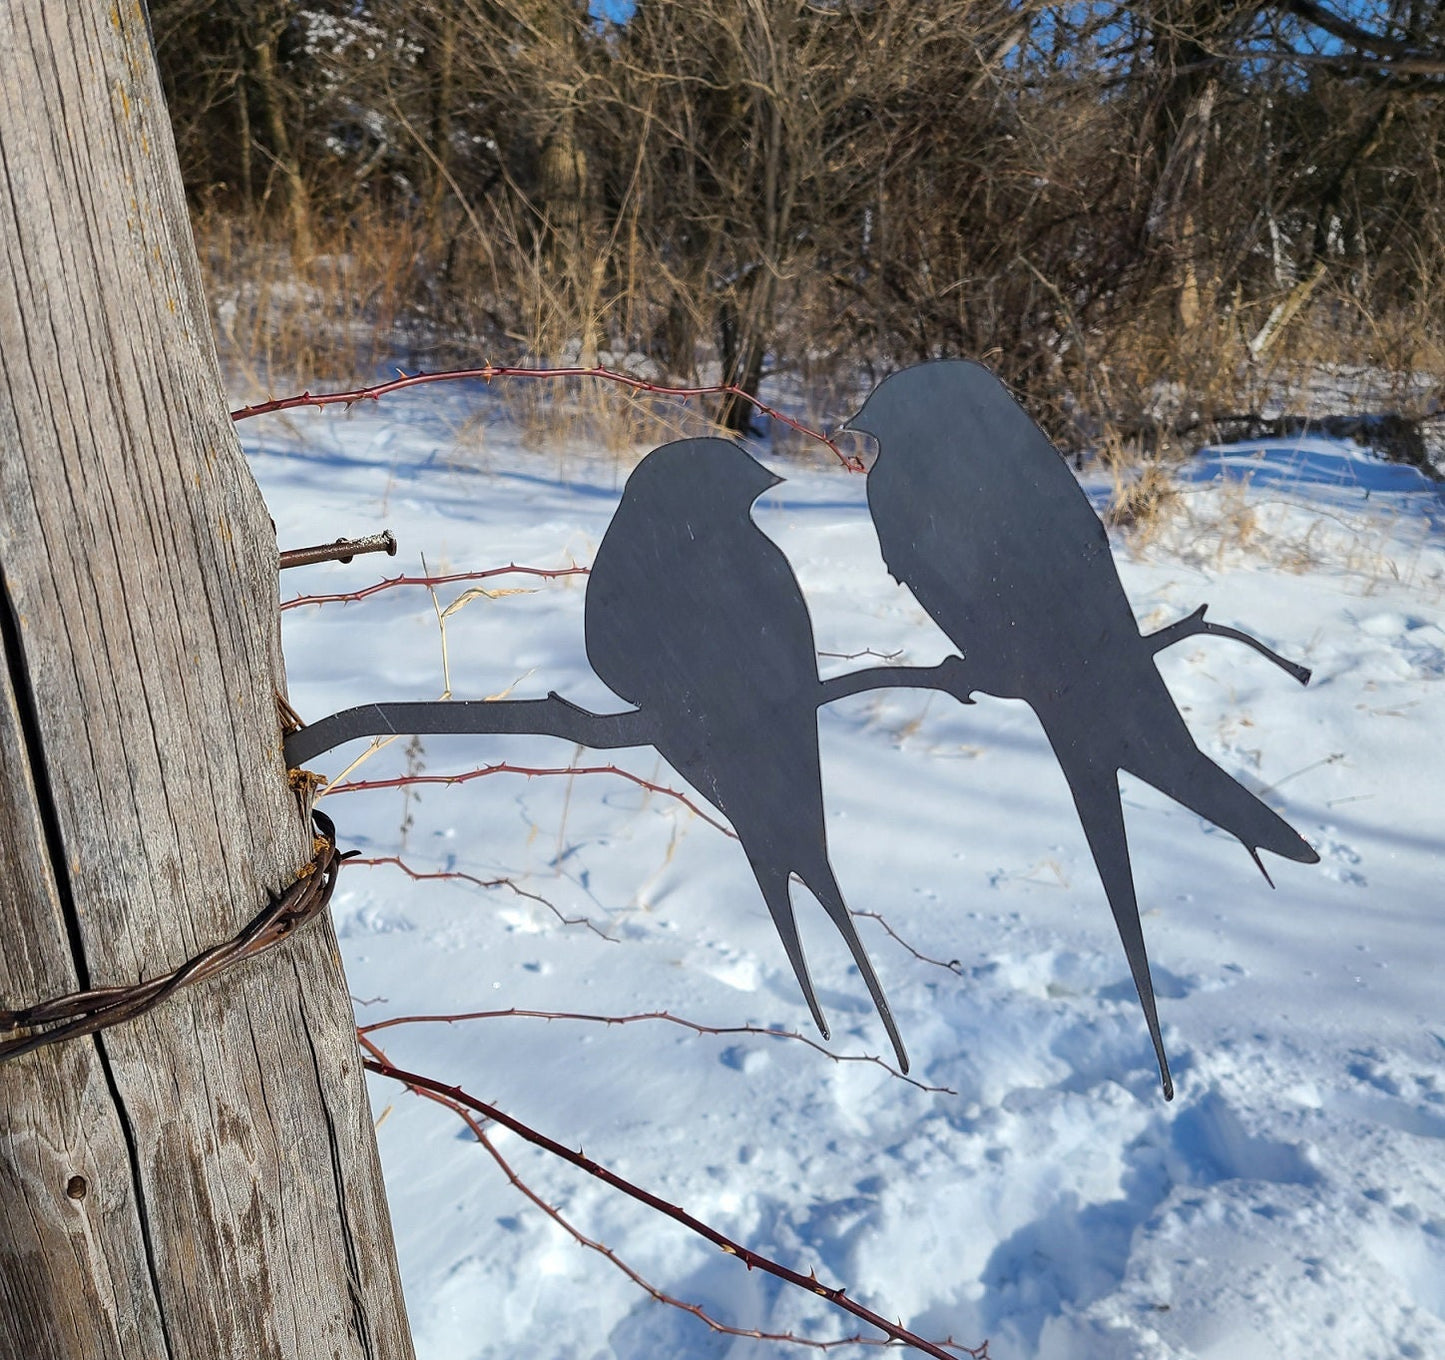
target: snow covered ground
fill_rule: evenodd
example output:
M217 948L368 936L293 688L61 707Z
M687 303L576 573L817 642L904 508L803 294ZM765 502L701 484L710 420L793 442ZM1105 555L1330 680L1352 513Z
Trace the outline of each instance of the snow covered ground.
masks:
M1437 486L1348 446L1309 440L1215 451L1191 464L1177 516L1155 535L1115 547L1140 622L1157 627L1208 601L1211 619L1244 627L1316 672L1307 690L1233 642L1192 638L1160 662L1202 748L1278 808L1321 852L1319 866L1271 860L1272 892L1236 842L1136 782L1124 785L1135 870L1178 1095L1166 1105L1116 932L1063 783L1032 713L1020 704L890 691L838 703L820 717L832 858L853 909L884 916L859 923L926 1089L867 1062L834 1062L800 1041L758 1034L699 1035L657 1019L623 1026L529 1017L401 1026L376 1035L394 1063L461 1085L789 1266L817 1274L927 1337L989 1342L993 1360L1271 1360L1445 1356L1445 918L1441 918L1445 511ZM461 785L334 795L326 802L347 847L525 889L410 879L393 866L348 868L333 904L359 1020L513 1007L607 1015L665 1011L710 1025L775 1027L817 1038L739 846L679 803L607 773L535 779L505 773ZM493 394L452 388L397 397L376 407L251 420L240 430L285 547L393 527L402 555L287 572L285 592L355 589L400 570L587 564L613 509L627 466L609 453L525 451ZM518 1193L454 1115L379 1079L371 1087L413 1328L422 1359L779 1356L794 1347L722 1334L650 1298L604 1257L579 1246ZM881 566L858 476L816 463L772 461L788 479L760 502L756 517L796 565L823 653L898 652L900 665L937 661L948 644ZM659 1287L734 1326L829 1339L855 1332L848 1317L743 1265L633 1201L500 1131L497 1147L536 1192ZM437 697L443 686L442 631L426 590L399 587L358 604L292 609L282 616L293 703L310 720L364 700ZM584 660L582 577L550 584L518 575L446 617L446 654L456 697L564 695L590 708L618 707ZM889 1054L860 978L821 910L798 888L794 895L836 1055ZM549 739L426 739L420 754L400 740L369 759L355 777L460 771L500 760L547 767L608 763ZM649 752L618 752L617 763L655 782L682 786ZM361 742L312 763L333 776L366 748ZM825 674L867 663L824 656Z

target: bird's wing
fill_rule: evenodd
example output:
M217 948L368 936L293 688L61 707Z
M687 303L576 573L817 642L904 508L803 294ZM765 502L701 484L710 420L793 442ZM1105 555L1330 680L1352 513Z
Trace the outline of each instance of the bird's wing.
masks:
M588 588L586 639L589 659L602 680L629 702L669 705L683 702L721 722L733 706L745 712L770 698L789 699L818 685L811 621L800 589L783 553L747 519L691 537L685 525L643 525L640 532L624 532L631 526L614 523L597 554Z
M1039 652L1040 660L1091 655L1102 637L1126 639L1139 633L1109 548L1106 530L1062 455L999 382L977 365L944 366L963 382L911 407L901 427L877 429L881 454L869 477L868 498L883 555L894 577L909 585L923 606L960 646L1013 659L1010 667L1017 672Z

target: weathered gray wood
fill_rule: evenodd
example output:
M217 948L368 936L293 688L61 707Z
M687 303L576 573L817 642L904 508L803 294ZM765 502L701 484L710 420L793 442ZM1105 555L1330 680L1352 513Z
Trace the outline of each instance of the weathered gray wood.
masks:
M72 988L151 977L234 932L310 858L309 836L286 780L272 690L281 684L273 533L227 417L169 130L140 4L12 0L0 6L0 567L6 599L0 695L0 1006L21 1006ZM370 1118L334 936L323 921L264 958L167 1001L152 1017L0 1066L0 1356L32 1360L411 1356Z

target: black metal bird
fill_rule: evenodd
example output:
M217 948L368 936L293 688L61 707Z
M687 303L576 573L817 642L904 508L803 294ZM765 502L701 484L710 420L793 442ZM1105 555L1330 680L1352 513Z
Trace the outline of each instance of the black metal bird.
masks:
M947 361L922 364L888 377L847 426L875 437L880 451L868 477L868 502L886 565L963 653L968 684L974 691L1026 701L1038 716L1066 778L1114 916L1153 1041L1166 1098L1173 1098L1134 888L1117 774L1125 770L1242 840L1263 872L1259 848L1299 862L1316 862L1319 856L1291 827L1197 748L1160 675L1153 657L1165 646L1192 632L1214 632L1248 642L1302 679L1309 676L1245 635L1202 622L1202 612L1150 638L1141 634L1111 556L1105 529L1063 458L993 374L975 362Z
M656 448L633 471L594 560L585 598L586 653L596 673L617 695L637 706L651 742L680 775L729 819L741 842L815 1021L825 1039L830 1034L811 983L790 899L790 875L796 875L824 907L851 950L905 1072L909 1061L883 992L860 940L828 860L816 712L823 698L810 619L800 587L782 551L751 521L751 504L780 480L736 445L721 439L690 439Z

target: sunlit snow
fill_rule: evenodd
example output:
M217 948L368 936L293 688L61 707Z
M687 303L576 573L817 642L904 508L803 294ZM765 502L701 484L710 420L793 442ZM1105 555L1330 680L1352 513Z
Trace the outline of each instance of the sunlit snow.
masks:
M835 1063L803 1042L757 1034L699 1035L659 1019L623 1025L524 1017L396 1027L375 1035L395 1063L465 1087L783 1263L836 1284L927 1337L989 1342L993 1360L1357 1360L1445 1355L1445 922L1441 906L1445 545L1438 487L1349 445L1305 439L1208 451L1187 468L1179 515L1154 536L1115 543L1126 588L1146 628L1177 619L1201 604L1316 672L1307 690L1235 643L1194 637L1160 662L1200 746L1285 815L1321 852L1317 867L1271 860L1272 892L1238 843L1145 787L1124 781L1134 866L1178 1096L1166 1105L1118 940L1064 783L1032 714L1020 704L888 691L841 702L820 717L832 858L852 908L884 917L859 922L914 1059L914 1086L869 1063ZM502 774L462 785L335 795L326 801L346 848L521 888L411 879L390 865L345 869L333 907L359 1020L516 1008L610 1016L663 1011L708 1025L773 1027L817 1038L739 846L674 800L607 774L533 778ZM528 451L491 394L451 388L352 410L250 420L240 430L284 548L392 527L402 555L286 572L282 594L356 589L388 574L588 563L616 501L629 461L576 447ZM412 1325L421 1359L778 1356L784 1345L721 1335L645 1294L604 1257L578 1245L515 1190L455 1116L382 1079L371 1087ZM948 644L880 563L859 475L758 452L788 479L759 503L756 519L790 554L812 608L820 652L899 654L898 665L937 661ZM736 1327L830 1339L856 1331L851 1319L744 1266L662 1217L508 1135L496 1146L538 1194L660 1288ZM311 720L365 700L436 698L445 684L437 609L424 589L283 614L292 703ZM619 706L585 664L582 581L514 578L446 618L445 652L456 697L563 695L595 710ZM795 899L836 1054L888 1054L861 980L823 912L796 887ZM425 738L419 753L400 740L365 761L356 777L461 771L494 761L567 767L580 753L549 739ZM653 753L617 752L616 763L657 784L680 785ZM333 776L367 749L359 742L313 763ZM825 657L825 674L870 663ZM467 586L440 588L442 609Z

